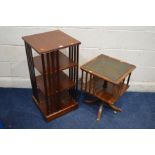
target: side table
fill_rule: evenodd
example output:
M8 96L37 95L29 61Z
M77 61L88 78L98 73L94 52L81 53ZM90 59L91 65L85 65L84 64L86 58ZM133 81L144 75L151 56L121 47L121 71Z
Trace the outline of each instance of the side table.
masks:
M134 65L125 62L108 56L102 54L92 60L81 66L82 73L81 84L81 90L86 92L87 93L96 97L102 101L108 104L114 111L118 111L121 112L122 110L114 105L114 104L119 98L129 87L129 83L132 71L136 68ZM103 104L101 104L100 108L99 108L97 120L100 120L101 118L102 113L103 109Z

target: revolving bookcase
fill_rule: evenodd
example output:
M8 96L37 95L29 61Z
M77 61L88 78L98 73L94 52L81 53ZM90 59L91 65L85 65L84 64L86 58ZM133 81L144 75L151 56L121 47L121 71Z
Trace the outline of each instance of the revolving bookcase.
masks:
M60 116L77 108L79 106L76 102L76 95L78 87L78 83L79 53L79 49L80 41L77 40L59 30L54 30L56 31L52 31L28 36L24 36L23 39L25 43L25 48L27 56L28 65L32 88L32 97L36 104L39 108L45 118L49 121L54 119Z
M130 78L132 71L137 67L133 65L123 61L102 54L92 60L81 66L82 75L81 82L81 90L93 96L107 104L115 111L117 111L121 112L122 110L114 105L115 103L119 98L119 97L123 95L129 87ZM97 120L100 120L103 108L102 102L99 111ZM86 100L86 102L92 103L97 100Z

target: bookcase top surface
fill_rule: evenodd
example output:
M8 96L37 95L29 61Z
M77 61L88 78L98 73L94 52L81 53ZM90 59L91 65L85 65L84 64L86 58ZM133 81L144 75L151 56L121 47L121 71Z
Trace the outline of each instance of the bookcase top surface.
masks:
M40 54L47 53L45 52L50 52L61 49L78 44L81 44L81 42L77 40L65 33L59 30L54 30L56 31L51 31L43 33L36 34L22 37L23 40L27 43Z
M133 65L111 57L102 54L92 60L88 62L82 66L81 65L81 69L85 70L86 72L90 72L90 73L106 80L115 84L119 84L121 81L122 80L133 71L136 67Z

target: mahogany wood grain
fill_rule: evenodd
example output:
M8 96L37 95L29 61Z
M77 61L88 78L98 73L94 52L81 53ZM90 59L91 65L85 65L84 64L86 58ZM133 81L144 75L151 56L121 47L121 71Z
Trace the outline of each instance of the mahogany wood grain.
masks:
M78 65L75 63L71 60L65 55L61 52L59 52L59 71L74 67L74 66ZM34 62L34 65L37 70L42 74L43 72L42 64L41 63L41 57L39 56L37 56L33 58ZM49 68L50 66L47 65L47 59L45 59L45 72L46 74L51 73L58 71L56 67L55 65L53 69L51 66L50 71ZM52 56L49 61L50 61L50 65L52 65L51 63L51 62L55 63L53 65L56 64L56 59L53 59L52 61Z
M47 120L51 120L60 116L68 112L77 108L78 106L74 99L77 95L78 77L79 50L79 45L81 42L59 30L55 30L57 31L53 31L27 36L22 37L23 41L24 39L30 76L32 88L33 95L33 99L46 119ZM60 49L64 49L70 53L68 53L69 57L61 52ZM32 49L40 55L34 57L33 58ZM69 74L69 78L62 70L68 70ZM35 73L36 69L40 75L36 76Z
M38 88L42 91L43 94L48 96L54 94L55 94L55 90L56 89L57 92L60 92L73 87L75 86L75 83L71 80L69 78L66 74L61 71L61 72L58 73L60 77L60 81L59 88L55 88L55 85L55 81L52 82L52 91L50 91L48 82L47 84L48 88L47 87L48 92L46 94L43 81L43 77L44 76L40 75L36 77L37 83ZM51 78L53 77L51 74ZM54 84L54 89L53 87Z
M51 31L43 33L36 34L22 37L22 39L26 42L34 49L40 54L46 53L48 52L52 52L56 50L62 49L63 48L67 48L67 47L79 44L81 44L81 42L77 40L65 33L59 30L54 30L56 31Z
M60 102L58 103L59 105L59 109L56 110L58 111L55 111L49 114L47 110L46 103L44 102L46 102L43 94L38 90L39 92L38 91L39 96L39 100L38 102L34 96L32 96L32 97L34 101L43 115L45 119L45 120L50 121L67 113L78 108L78 104L71 98L73 97L70 97L68 93L64 92L61 94L60 94L59 98L60 96Z

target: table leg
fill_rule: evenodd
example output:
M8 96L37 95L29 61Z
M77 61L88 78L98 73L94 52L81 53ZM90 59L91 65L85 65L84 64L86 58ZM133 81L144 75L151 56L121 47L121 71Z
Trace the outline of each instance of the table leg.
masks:
M114 110L120 112L122 112L122 109L115 106L116 105L110 104L108 105Z
M89 104L91 104L96 102L100 99L95 98L97 99L91 100L93 99L85 99L85 102Z
M103 108L103 104L101 103L98 113L97 120L98 121L102 120L101 119Z

